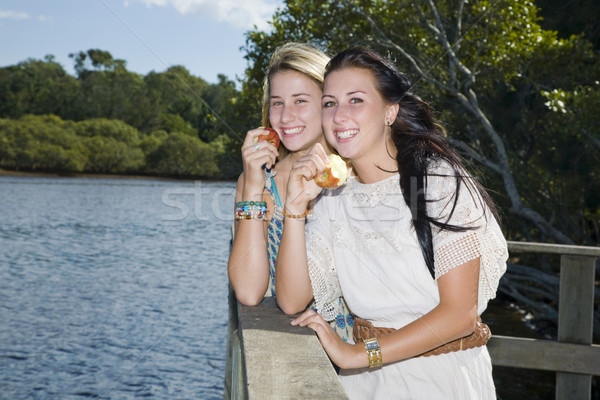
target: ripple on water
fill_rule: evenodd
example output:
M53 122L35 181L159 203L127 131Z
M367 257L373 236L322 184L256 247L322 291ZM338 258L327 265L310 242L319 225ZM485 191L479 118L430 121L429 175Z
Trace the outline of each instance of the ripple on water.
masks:
M214 210L211 193L231 202L221 206L228 211L233 208L233 183L203 183L204 196L201 210L195 213L194 196L182 195L177 199L191 211L185 219L171 219L174 210L163 202L164 191L188 193L194 183L123 180L71 179L34 179L0 178L3 206L0 210L0 383L3 399L55 398L66 399L89 398L117 399L126 398L191 398L222 399L227 316L227 288L226 265L229 246L231 220Z

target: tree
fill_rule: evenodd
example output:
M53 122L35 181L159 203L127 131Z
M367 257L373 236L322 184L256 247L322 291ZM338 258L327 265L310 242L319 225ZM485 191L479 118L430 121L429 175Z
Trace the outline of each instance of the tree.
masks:
M98 173L122 173L138 171L138 169L143 162L143 154L139 148L130 148L127 144L112 137L98 136L91 136L82 141L87 150L87 162L85 168L86 171Z
M126 61L119 59L114 59L110 52L98 49L90 49L85 52L81 51L77 53L72 53L68 56L74 60L74 68L79 78L90 72L90 69L87 62L88 59L92 67L97 71L113 71L121 69L122 70L126 69Z
M40 116L26 115L17 120L0 119L0 166L10 169L36 171L60 171L77 172L83 170L86 160L82 154L79 141L74 131L72 123L63 121L57 117L52 115Z
M62 115L72 106L78 86L77 80L66 73L62 66L54 61L54 57L49 55L44 61L29 59L16 65L0 69L0 117L18 118L26 114L49 114Z
M148 166L152 172L172 176L205 177L213 177L218 176L218 169L215 158L215 153L210 145L203 142L198 139L178 132L174 132L167 136L160 146L152 153L148 156L147 160Z
M194 129L198 129L198 121L202 113L203 101L202 94L208 84L203 79L195 77L183 66L172 66L166 71L162 73L151 72L143 78L147 87L147 95L153 102L151 105L155 117L149 121L145 128L146 130L151 131L155 129L163 129L162 124L161 116L169 114L178 115L185 121L189 122Z
M333 54L351 45L365 45L393 59L412 79L417 92L440 110L439 117L448 129L448 138L477 168L475 172L491 190L504 215L504 230L509 239L595 245L599 244L600 200L598 180L600 126L598 119L598 78L600 74L600 59L594 47L582 35L559 38L556 31L543 30L539 24L538 11L533 1L509 0L492 1L440 0L381 0L309 1L287 0L274 16L272 33L252 31L247 34L246 57L249 62L242 94L244 102L258 109L260 86L266 62L276 46L286 41L302 41L320 46ZM499 289L501 293L556 323L557 291L547 289L555 286L557 279L550 264L542 259L542 270L530 267L511 266ZM595 337L600 337L600 329L596 329ZM600 312L594 316L600 322Z
M129 145L137 145L140 139L138 131L133 127L119 120L112 120L105 118L97 118L78 122L75 125L75 130L78 135L84 137L93 137L95 136L114 139L117 141L123 142Z
M70 55L74 60L79 83L76 99L70 113L67 117L78 120L103 117L113 119L119 119L137 128L145 126L147 120L151 118L153 110L148 106L148 102L145 83L141 75L127 71L125 61L116 59L108 52L96 49L90 49L86 53L82 52ZM85 63L86 58L90 60L92 69Z
M542 159L553 152L545 141L531 141L538 135L546 137L547 131L532 130L548 111L543 105L546 100L540 94L542 88L552 89L565 85L591 85L590 77L597 76L600 68L597 56L581 37L558 39L555 32L542 30L539 24L536 5L531 1L504 0L499 2L454 0L441 1L425 0L411 2L403 0L387 1L372 0L320 1L302 1L288 0L273 18L271 34L253 30L247 34L246 56L252 65L247 72L248 79L244 88L245 99L255 103L266 60L276 45L288 40L303 41L326 47L332 53L353 44L364 44L394 58L403 70L411 75L420 93L436 104L436 108L443 110L440 116L450 129L450 140L469 158L484 168L486 181L502 196L496 198L511 215L511 230L515 235L573 244L576 237L580 243L598 242L598 238L575 234L572 228L581 226L581 216L577 209L564 210L552 206L560 203L562 185L546 187L548 170ZM528 103L519 109L510 99ZM521 126L523 120L531 121L531 126ZM508 115L502 112L508 108L512 112ZM540 201L540 195L551 201ZM528 113L537 113L534 120ZM568 225L558 220L569 220Z

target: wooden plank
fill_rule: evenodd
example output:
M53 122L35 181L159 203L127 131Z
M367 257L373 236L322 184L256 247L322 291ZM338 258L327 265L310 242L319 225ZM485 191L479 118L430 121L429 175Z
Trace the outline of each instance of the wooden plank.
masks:
M552 341L524 338L518 338L494 335L487 344L493 365L511 367L557 371L600 376L600 345L586 345L563 343Z
M562 256L561 261L558 330L558 341L563 342L583 344L591 344L593 331L594 293L595 259L590 257Z
M562 373L557 373L556 386L556 400L570 400L575 399L580 400L591 399L592 375L584 375L561 372Z
M558 341L562 342L588 345L592 343L593 325L594 295L595 258L589 257L579 257L567 255L562 255L561 260L558 332ZM579 375L568 373L557 373L557 399L591 399L591 375ZM600 364L600 360L596 361Z
M537 243L525 242L507 241L508 248L510 252L525 252L549 254L557 254L574 255L596 257L600 257L600 247L567 245L555 244Z
M234 358L233 358L235 349L234 348L236 341L239 347L239 339L237 339L237 300L235 299L235 295L232 289L231 285L229 285L229 293L228 297L229 313L227 333L226 356L226 362L224 384L224 392L223 399L234 399L232 388L232 384L234 381L234 375L233 371L235 364Z
M305 327L293 326L289 323L294 318L281 312L272 297L265 297L260 305L255 307L239 306L239 326L243 361L245 368L247 398L251 400L276 399L306 399L311 398L348 399L346 394L332 365L313 331Z

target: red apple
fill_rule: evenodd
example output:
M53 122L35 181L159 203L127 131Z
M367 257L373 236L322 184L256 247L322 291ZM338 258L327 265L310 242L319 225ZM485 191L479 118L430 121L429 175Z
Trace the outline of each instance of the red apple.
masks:
M318 186L329 189L337 188L345 183L348 175L348 170L345 162L338 154L330 154L328 157L328 161L326 165L326 170L321 174L314 178Z
M255 144L261 141L266 140L273 144L276 148L278 148L280 143L280 139L278 134L277 131L271 128L264 128L264 130L268 130L268 134L262 134L255 137L254 144Z

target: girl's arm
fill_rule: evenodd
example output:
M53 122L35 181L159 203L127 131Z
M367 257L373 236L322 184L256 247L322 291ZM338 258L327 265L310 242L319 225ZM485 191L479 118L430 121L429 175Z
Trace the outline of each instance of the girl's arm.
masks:
M402 360L416 356L449 342L467 336L473 332L477 315L477 304L480 260L478 258L452 269L437 280L440 297L440 303L431 311L415 321L396 331L378 338L384 364ZM291 322L296 325L307 326L316 331L325 350L334 363L344 369L368 367L369 363L364 344L349 344L342 341L321 316L310 309Z
M267 221L253 219L235 220L235 236L228 263L228 270L229 278L239 302L251 306L259 304L266 292L269 280L269 266L267 256ZM256 129L248 132L242 148L242 156L244 167L244 171L240 176L237 183L235 201L267 201L267 208L272 212L274 207L271 199L264 189L265 177L262 166L271 167L276 162L277 150L274 145L266 141L261 141L257 150L253 143L254 137L264 133L264 129Z
M313 177L325 170L325 164L323 160L327 158L325 151L320 144L316 144L307 155L298 159L293 166L288 179L286 200L284 208L285 223L277 260L277 266L275 276L276 296L279 307L287 314L293 314L303 311L312 299L313 295L308 269L305 235L305 217L307 213L309 202L317 197L322 190L314 181Z

